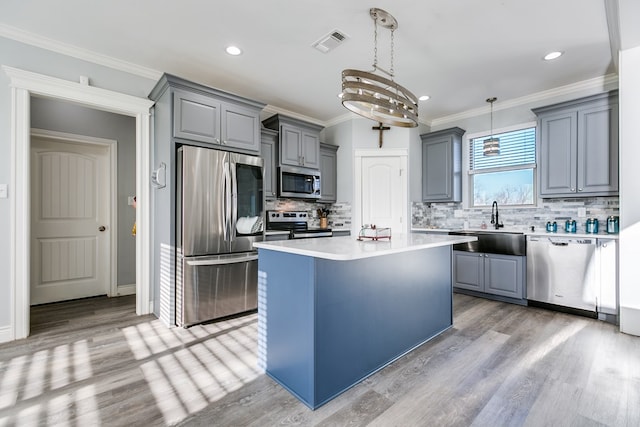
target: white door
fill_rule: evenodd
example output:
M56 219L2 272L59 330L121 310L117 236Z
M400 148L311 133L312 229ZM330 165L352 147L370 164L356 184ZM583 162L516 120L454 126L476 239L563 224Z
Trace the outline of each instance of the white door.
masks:
M31 151L31 286L30 304L37 304L106 294L109 286L110 256L109 210L110 188L109 147L74 143L33 136Z
M373 224L378 227L391 228L393 234L406 234L406 225L405 220L407 183L404 163L404 159L399 156L377 156L375 157L362 157L361 182L362 195L361 200L361 216L362 224Z

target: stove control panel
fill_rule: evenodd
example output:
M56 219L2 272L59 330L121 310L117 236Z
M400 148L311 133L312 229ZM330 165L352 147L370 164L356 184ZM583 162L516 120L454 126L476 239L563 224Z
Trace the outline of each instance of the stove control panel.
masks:
M267 211L267 219L271 222L294 222L305 221L310 218L307 212L299 211Z

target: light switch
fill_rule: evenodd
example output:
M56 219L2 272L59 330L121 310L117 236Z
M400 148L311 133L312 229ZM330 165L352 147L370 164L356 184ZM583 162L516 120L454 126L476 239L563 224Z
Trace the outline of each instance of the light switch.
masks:
M128 196L128 205L131 206L133 205L134 196Z
M0 198L4 199L8 198L8 184L0 184Z
M586 208L578 208L578 217L581 218L585 218L586 216Z

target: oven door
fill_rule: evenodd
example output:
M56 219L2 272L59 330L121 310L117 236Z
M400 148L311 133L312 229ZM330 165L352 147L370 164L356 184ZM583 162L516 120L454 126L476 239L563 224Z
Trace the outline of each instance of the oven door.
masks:
M278 182L279 197L314 199L319 199L321 195L320 187L321 183L321 178L320 171L316 170L286 166L279 167Z

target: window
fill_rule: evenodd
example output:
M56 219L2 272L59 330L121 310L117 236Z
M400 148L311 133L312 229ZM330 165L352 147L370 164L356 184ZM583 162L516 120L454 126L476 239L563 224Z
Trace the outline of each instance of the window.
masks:
M500 205L510 205L515 206L534 205L536 200L535 187L535 131L535 127L531 127L493 135L500 139L500 151L499 155L487 156L483 155L483 142L489 135L471 139L469 143L469 169L472 200L471 207L490 206L494 200Z

